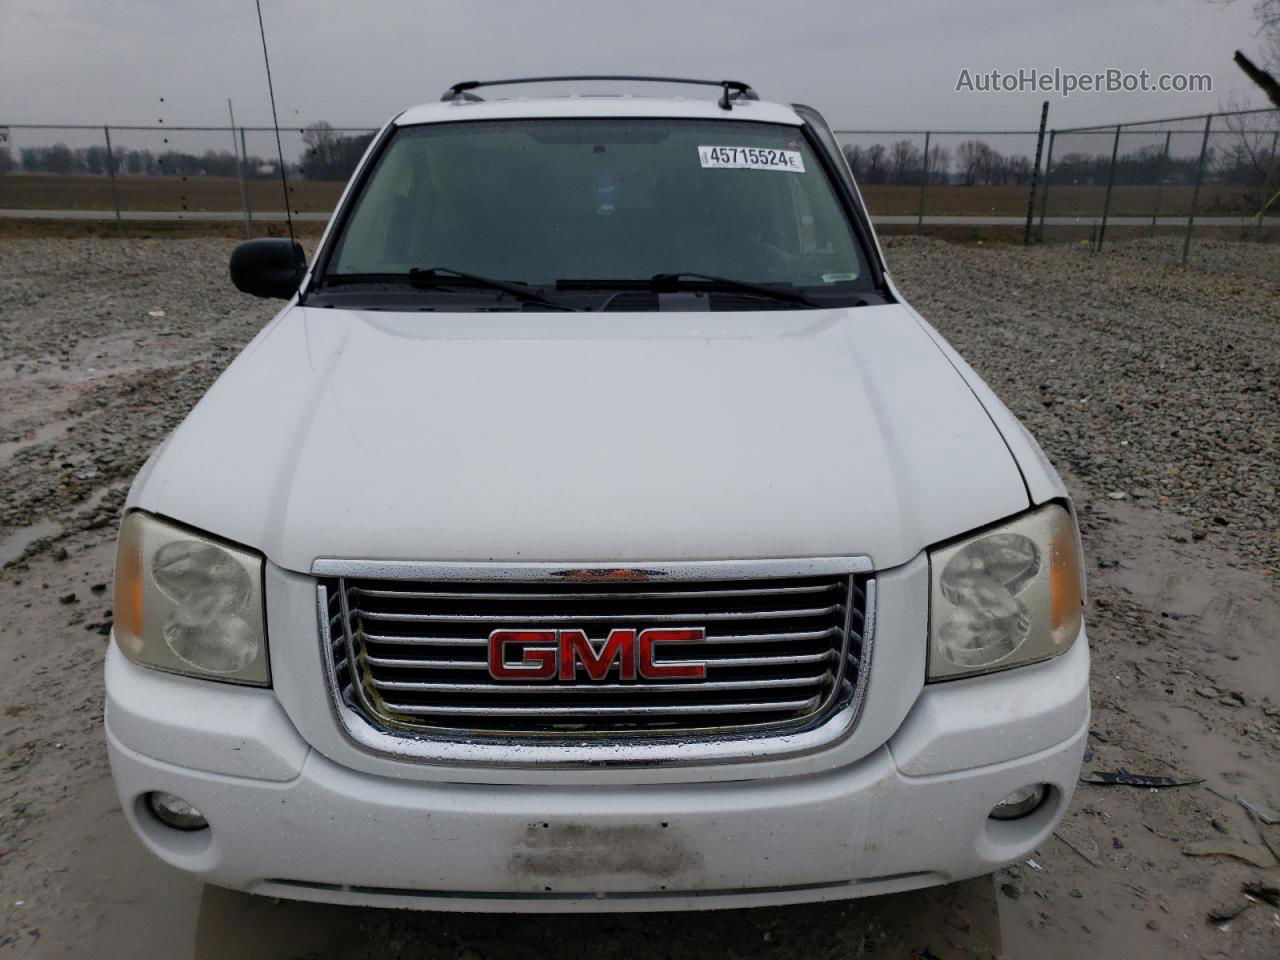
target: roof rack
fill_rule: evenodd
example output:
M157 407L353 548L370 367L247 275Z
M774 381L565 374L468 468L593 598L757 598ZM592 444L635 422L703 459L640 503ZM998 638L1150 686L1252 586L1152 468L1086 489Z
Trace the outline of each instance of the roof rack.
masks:
M759 100L758 95L747 83L731 80L712 80L654 76L624 75L568 75L521 78L485 81L466 81L455 84L441 97L441 101L480 101L484 99L470 91L483 87L521 84L588 81L611 81L686 84L720 87L724 91L718 103L722 109L732 110L734 99Z

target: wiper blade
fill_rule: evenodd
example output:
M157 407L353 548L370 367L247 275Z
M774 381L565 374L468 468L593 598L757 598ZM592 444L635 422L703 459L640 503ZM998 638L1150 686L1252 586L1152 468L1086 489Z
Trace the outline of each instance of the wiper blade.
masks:
M571 311L576 308L547 299L539 291L520 284L494 279L441 267L427 269L415 268L406 273L355 273L326 275L320 283L327 287L362 285L410 286L419 289L433 289L439 287L467 287L496 290L508 295L521 302L535 304L552 309Z
M396 273L345 273L341 274L327 274L320 279L320 286L330 287L356 285L405 285L408 281L407 275Z
M473 286L501 291L524 303L531 303L553 309L573 311L573 307L547 299L537 290L515 283L464 272L445 267L413 268L408 272L408 280L411 285L418 288L430 288L450 286Z
M679 290L736 291L781 301L817 308L825 307L798 289L689 272L676 273L660 273L646 279L593 279L563 278L556 281L556 288L560 290L643 290L657 292L675 292Z
M659 273L650 278L653 288L660 291L666 286L673 290L686 286L689 281L707 284L729 290L734 290L811 307L823 306L798 289L779 287L767 284L688 272L679 273Z

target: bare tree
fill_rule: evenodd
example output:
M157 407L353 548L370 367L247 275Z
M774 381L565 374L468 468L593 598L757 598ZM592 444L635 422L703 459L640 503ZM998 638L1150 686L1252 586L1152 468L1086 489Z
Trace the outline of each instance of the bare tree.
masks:
M949 182L951 163L951 154L947 148L939 144L935 144L930 147L928 159L928 173L931 184L945 184Z
M866 149L865 156L866 161L864 175L865 181L869 183L878 183L883 182L888 164L886 148L877 142Z
M1265 68L1273 72L1280 71L1280 0L1256 0L1254 8L1255 15L1259 23L1258 35L1262 45Z
M956 149L956 158L966 186L972 186L980 179L990 184L993 174L993 162L998 156L992 148L982 140L965 140Z
M892 144L889 151L890 175L891 182L901 184L918 182L920 177L923 165L923 153L910 139L902 139Z
M344 180L349 177L373 137L373 133L350 135L339 133L328 122L320 121L303 127L302 138L306 147L300 165L302 175L311 180Z
M1004 166L1006 176L1012 179L1015 184L1021 186L1030 179L1032 164L1031 159L1024 155L1007 157Z
M333 165L337 136L331 124L323 120L306 125L302 131L302 140L307 149L306 153L308 157L314 159L315 165L326 168Z
M843 148L844 155L853 175L856 180L863 180L866 165L865 152L860 146L850 144L846 144Z
M1220 180L1241 185L1242 189L1240 197L1245 209L1256 212L1259 218L1269 209L1280 203L1280 111L1259 115L1234 116L1227 113L1221 117L1231 134L1231 143L1216 157L1216 173Z
M1261 65L1256 65L1253 59L1240 50L1235 51L1234 61L1249 78L1261 88L1276 107L1280 109L1280 81L1275 74L1280 72L1280 0L1254 0L1253 9L1258 25L1255 35L1260 45ZM1209 0L1209 2L1224 5L1235 2L1235 0Z
M1280 109L1280 82L1265 70L1256 66L1242 51L1237 50L1234 55L1234 61L1252 81L1260 87L1276 107Z

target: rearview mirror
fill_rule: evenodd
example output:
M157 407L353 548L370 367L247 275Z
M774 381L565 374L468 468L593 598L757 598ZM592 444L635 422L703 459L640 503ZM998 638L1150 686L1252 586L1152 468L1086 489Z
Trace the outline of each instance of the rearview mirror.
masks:
M306 271L306 256L300 244L284 238L259 238L240 243L233 252L230 261L230 276L236 288L243 292L259 297L289 299L295 294Z

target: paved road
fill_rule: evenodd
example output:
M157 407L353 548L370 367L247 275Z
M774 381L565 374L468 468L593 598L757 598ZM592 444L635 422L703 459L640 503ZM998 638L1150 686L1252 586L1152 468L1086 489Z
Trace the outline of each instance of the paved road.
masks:
M150 222L240 222L245 217L241 211L121 211L120 218L125 221ZM97 210L0 209L0 219L79 221L111 221L117 217L113 210ZM973 216L927 215L922 219L926 226L1020 226L1025 223L1025 216ZM1244 227L1255 223L1254 217L1236 216L1202 216L1195 219L1197 226L1216 227ZM1045 226L1092 226L1100 223L1100 217L1049 216L1044 219ZM1150 226L1152 217L1146 216L1110 216L1107 221L1109 226ZM916 224L917 215L873 215L874 223L882 225ZM252 219L267 222L285 222L285 214L281 211L255 211ZM1186 216L1161 216L1156 218L1156 225L1162 227L1185 227L1187 220ZM329 213L306 212L294 214L294 220L310 222L327 222ZM1267 226L1280 226L1280 215L1266 217Z

